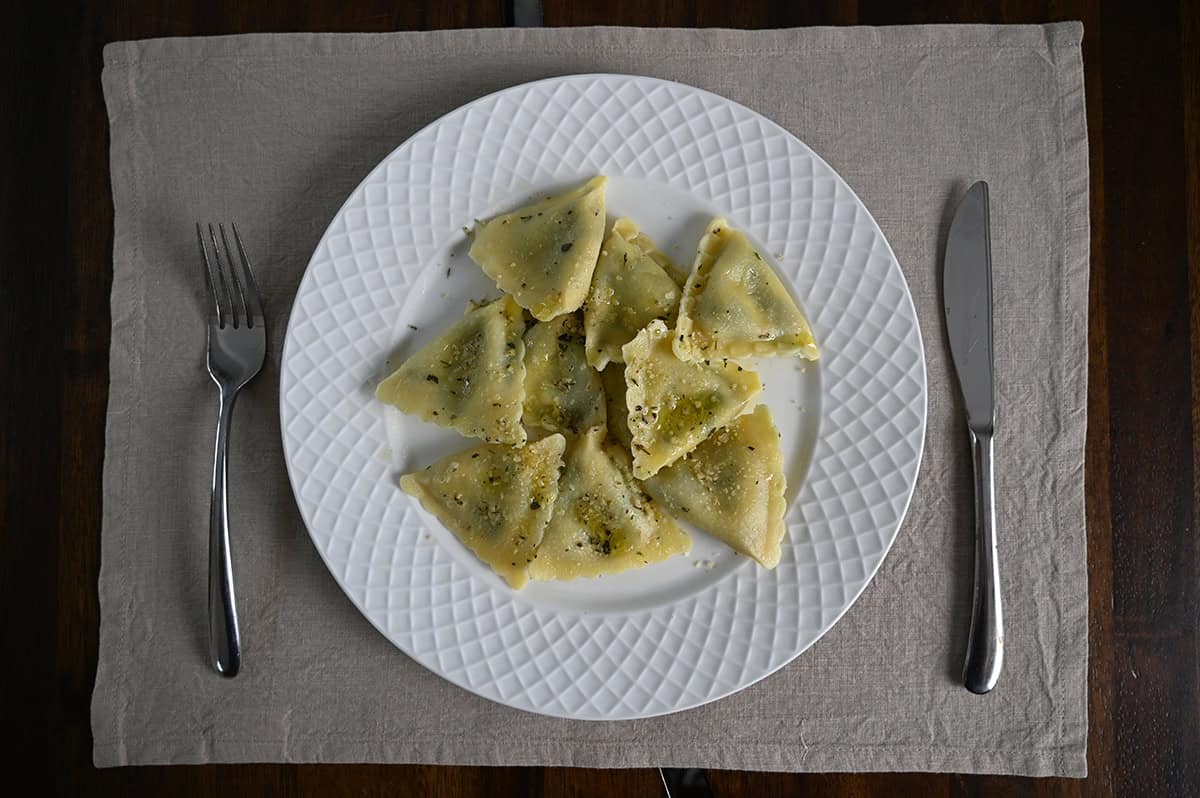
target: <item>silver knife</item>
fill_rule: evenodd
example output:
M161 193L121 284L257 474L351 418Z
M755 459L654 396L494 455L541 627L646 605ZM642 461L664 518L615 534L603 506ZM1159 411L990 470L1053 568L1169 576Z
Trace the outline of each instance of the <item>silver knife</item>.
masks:
M995 425L993 352L991 256L989 222L988 187L982 180L972 185L958 205L949 230L944 261L943 284L944 311L952 357L965 404L972 447L975 505L975 569L972 616L963 676L964 686L973 693L988 694L998 681L1003 661L1004 639L996 532L993 469L993 436Z

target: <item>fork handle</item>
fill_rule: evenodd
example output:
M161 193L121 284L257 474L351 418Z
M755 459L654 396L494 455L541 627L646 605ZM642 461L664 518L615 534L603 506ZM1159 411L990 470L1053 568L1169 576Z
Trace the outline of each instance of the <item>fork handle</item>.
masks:
M971 431L975 492L975 569L972 616L963 678L964 686L973 693L986 694L996 686L1003 665L1004 635L996 529L992 433Z
M211 489L209 543L209 650L213 667L221 676L235 677L240 669L241 648L231 563L227 495L227 467L229 430L237 391L222 388L220 392L220 405L216 435Z

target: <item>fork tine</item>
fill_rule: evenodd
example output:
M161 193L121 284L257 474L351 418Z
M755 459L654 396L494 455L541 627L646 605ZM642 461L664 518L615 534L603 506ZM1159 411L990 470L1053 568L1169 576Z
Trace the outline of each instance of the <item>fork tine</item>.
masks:
M250 321L251 312L247 302L247 294L244 281L239 271L238 263L230 247L223 223L219 223L218 227L232 279L237 289L237 295L241 303L242 318L248 328L254 326Z
M240 319L239 314L239 305L234 296L231 284L231 278L226 272L226 267L222 260L220 252L220 245L217 240L214 224L210 223L208 229L213 249L213 254L217 267L217 272L222 291L224 297L228 298L232 324L235 329L239 326Z
M248 303L247 307L254 323L263 323L264 317L264 312L258 287L251 266L250 262L238 230L236 223L231 223L235 241L240 257L245 279L244 284L246 290L245 297Z
M216 282L213 268L203 236L201 225L197 221L196 226L197 237L204 266L205 285L208 298L212 306L209 312L215 314L220 327L224 327L224 316L220 298L216 292Z

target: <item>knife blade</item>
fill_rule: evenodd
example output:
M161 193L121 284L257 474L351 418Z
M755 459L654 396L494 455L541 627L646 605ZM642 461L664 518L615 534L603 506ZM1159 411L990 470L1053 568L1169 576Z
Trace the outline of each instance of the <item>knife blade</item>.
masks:
M998 681L1003 661L1004 639L995 516L993 460L993 440L995 417L992 305L992 274L988 185L981 180L970 187L956 209L948 234L943 267L943 298L946 328L953 362L964 401L972 448L975 508L975 572L971 623L963 674L964 687L977 694L989 693Z
M988 187L984 181L973 184L960 202L951 223L945 253L943 281L943 300L951 353L966 406L968 422L972 430L991 431L994 423L991 262Z

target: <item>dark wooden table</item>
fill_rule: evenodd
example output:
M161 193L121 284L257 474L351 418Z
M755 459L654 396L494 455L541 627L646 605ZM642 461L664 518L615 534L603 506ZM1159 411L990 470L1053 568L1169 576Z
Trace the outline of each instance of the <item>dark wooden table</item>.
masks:
M506 0L462 2L275 0L264 3L130 0L79 9L56 3L8 8L0 25L0 457L0 612L3 616L0 726L17 734L3 756L7 794L196 795L656 796L661 788L654 770L275 765L131 768L97 771L92 767L89 704L96 663L98 612L96 593L110 318L112 224L106 119L99 82L102 44L119 39L264 31L366 31L510 25L515 14ZM716 796L829 795L1200 795L1200 539L1196 532L1200 404L1200 3L1063 0L1012 0L996 3L827 0L809 3L761 0L544 0L544 23L749 27L936 22L1036 22L1083 19L1091 166L1092 250L1086 479L1090 589L1089 774L1087 781L936 774L799 775L709 771ZM19 772L27 769L39 780L17 793Z

